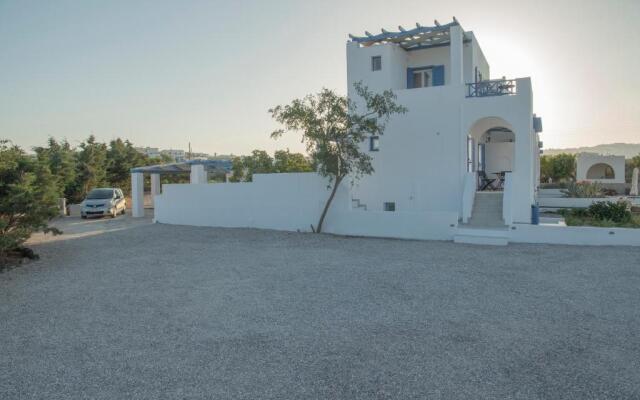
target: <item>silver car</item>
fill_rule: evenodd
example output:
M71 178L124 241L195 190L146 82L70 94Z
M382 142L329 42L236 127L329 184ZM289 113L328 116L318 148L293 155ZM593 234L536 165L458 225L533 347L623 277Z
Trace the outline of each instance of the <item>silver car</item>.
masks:
M125 214L126 208L126 201L121 189L115 188L97 188L90 191L82 203L81 212L81 218L104 216L110 216L114 218L119 214Z

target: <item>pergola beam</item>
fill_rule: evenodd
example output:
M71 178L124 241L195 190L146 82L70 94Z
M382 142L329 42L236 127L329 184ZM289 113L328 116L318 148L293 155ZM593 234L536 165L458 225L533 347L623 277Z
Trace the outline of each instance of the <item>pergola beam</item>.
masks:
M452 22L443 25L434 19L434 26L426 27L416 22L416 28L408 30L398 25L399 32L392 32L385 29L381 29L382 33L375 35L371 34L369 31L365 31L365 36L356 36L349 33L349 38L354 42L358 43L366 47L380 43L396 43L408 51L412 47L421 46L425 44L432 45L436 44L439 45L449 42L449 31L451 27L460 26L458 20L454 17Z

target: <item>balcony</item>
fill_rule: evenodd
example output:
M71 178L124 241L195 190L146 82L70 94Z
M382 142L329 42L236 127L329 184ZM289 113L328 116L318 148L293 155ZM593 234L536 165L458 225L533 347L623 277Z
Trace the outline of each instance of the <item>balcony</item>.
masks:
M497 80L490 80L467 84L467 90L466 97L483 97L496 96L513 95L517 94L516 85L516 80L499 79Z

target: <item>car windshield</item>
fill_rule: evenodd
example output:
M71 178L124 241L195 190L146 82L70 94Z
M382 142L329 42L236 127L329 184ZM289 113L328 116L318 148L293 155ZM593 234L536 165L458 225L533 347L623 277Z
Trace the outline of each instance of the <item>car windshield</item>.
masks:
M87 199L109 199L113 198L113 190L109 189L94 189L87 195Z

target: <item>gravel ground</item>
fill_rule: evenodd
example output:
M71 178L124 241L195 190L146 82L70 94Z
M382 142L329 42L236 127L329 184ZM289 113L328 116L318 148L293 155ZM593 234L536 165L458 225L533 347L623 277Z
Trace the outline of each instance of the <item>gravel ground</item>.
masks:
M42 260L0 274L0 399L314 399L639 399L640 394L640 249L629 248L520 245L485 247L450 243L351 238L242 229L221 229L161 225L125 217L117 220L82 221L68 218L62 225L67 235L51 239L36 238L33 245Z

